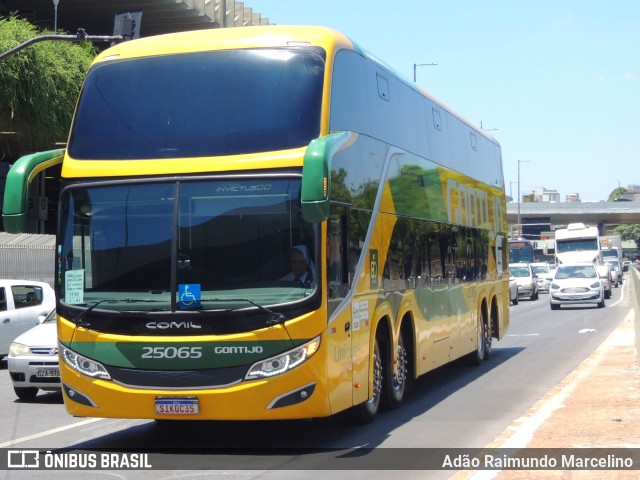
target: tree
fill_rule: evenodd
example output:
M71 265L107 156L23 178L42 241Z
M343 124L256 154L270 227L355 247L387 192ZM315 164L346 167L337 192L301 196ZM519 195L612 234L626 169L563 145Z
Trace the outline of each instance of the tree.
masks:
M625 224L617 227L613 230L613 233L620 236L622 240L633 240L636 244L636 248L640 248L640 225L636 224Z
M609 196L608 201L613 201L623 197L624 193L625 193L629 190L628 189L623 187L618 187L611 192Z
M24 154L54 148L56 143L66 141L73 113L83 80L95 53L91 43L76 44L62 41L45 41L30 46L11 56L0 61L0 132L12 132L0 135L0 159L15 159ZM12 16L0 18L0 52L5 52L38 35L52 34L52 31L41 31L25 20Z

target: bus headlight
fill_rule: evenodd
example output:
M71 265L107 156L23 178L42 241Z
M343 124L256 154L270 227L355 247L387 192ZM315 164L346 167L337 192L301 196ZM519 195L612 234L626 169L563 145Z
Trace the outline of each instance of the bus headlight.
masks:
M61 357L71 368L84 375L95 378L110 380L111 378L105 367L99 363L75 352L67 347L60 344L59 349Z
M252 365L245 377L245 380L249 380L272 377L286 372L295 368L306 361L317 352L320 344L320 335L312 340L296 348L278 355L258 362Z

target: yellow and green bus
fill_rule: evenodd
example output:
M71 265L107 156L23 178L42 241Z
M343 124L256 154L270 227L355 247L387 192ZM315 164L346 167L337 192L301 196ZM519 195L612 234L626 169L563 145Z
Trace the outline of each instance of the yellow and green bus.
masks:
M61 163L55 268L61 377L67 411L74 416L181 420L263 420L325 417L341 412L361 422L372 420L380 408L398 408L414 378L463 356L480 363L491 354L492 338L502 339L509 325L507 226L501 151L497 141L412 83L403 79L343 34L324 27L266 26L187 32L140 39L120 44L100 53L89 70L77 106L66 149L30 155L18 161L10 173L3 217L8 231L24 228L29 184L42 169ZM301 255L305 278L294 282L290 260Z

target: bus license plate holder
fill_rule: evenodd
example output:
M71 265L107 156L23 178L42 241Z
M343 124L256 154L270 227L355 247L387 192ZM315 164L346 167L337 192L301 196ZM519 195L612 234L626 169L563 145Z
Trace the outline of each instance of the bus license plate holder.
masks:
M155 413L158 415L199 415L199 403L197 397L193 396L158 396L155 400Z

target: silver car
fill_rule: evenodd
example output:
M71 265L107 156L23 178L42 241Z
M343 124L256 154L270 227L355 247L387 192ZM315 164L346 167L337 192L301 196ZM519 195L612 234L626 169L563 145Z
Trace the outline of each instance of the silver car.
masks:
M536 275L533 271L529 263L511 263L509 266L510 275L514 277L518 285L518 296L527 298L530 300L538 300L538 287L536 279Z
M509 277L509 299L511 304L513 305L517 305L519 301L518 295L519 293L519 289L518 284L515 279L511 274Z
M611 265L614 287L618 287L623 281L623 269L620 261L616 258L617 259L606 259L604 263Z
M56 312L54 309L43 322L19 336L10 346L8 358L8 368L16 395L23 400L31 400L35 398L39 390L52 391L61 391L61 387L57 341L56 318Z
M537 262L529 264L533 270L537 277L536 281L538 285L538 292L548 292L552 277L551 269L549 263L545 262Z

